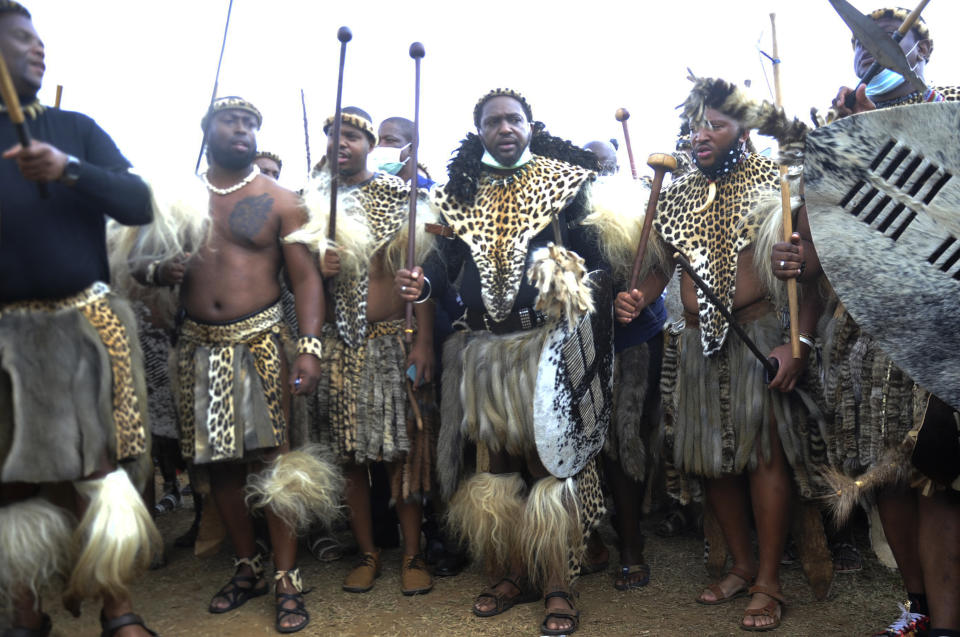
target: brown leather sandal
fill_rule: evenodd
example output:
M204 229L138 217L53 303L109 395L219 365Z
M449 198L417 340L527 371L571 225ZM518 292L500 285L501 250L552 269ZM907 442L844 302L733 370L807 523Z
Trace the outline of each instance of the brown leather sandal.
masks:
M740 626L742 630L753 632L763 632L773 630L780 626L786 601L782 594L782 592L762 585L754 585L749 588L749 594L752 595L759 593L769 596L771 599L766 605L758 609L746 609L743 617L767 617L773 620L771 624L760 626L747 626L741 622ZM780 614L775 614L778 609Z
M729 595L725 595L718 582L708 585L706 590L708 590L714 594L715 599L711 601L703 599L702 594L696 599L697 603L704 605L717 605L724 604L747 595L749 588L754 582L755 575L737 567L733 567L727 572L726 576L733 575L743 580L744 584Z
M508 577L501 578L496 584L483 590L475 599L472 610L477 617L491 617L504 613L515 605L535 602L540 596L540 592L534 589L526 576L521 576L515 579ZM497 591L495 587L506 581L520 591L515 596L510 596L501 591ZM482 611L477 608L477 603L483 599L494 599L495 607L486 611Z
M570 610L558 609L547 609L545 618L541 624L540 629L541 635L568 635L573 633L578 629L580 621L580 611L576 609L572 595L566 591L560 590L548 593L544 598L545 605L550 598L562 598L570 605ZM569 620L573 623L569 628L561 629L551 629L547 627L547 623L551 618L556 619L564 619Z

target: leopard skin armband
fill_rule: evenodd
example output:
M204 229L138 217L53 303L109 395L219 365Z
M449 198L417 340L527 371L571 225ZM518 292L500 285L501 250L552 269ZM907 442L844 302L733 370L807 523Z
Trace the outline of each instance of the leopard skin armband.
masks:
M297 355L307 354L315 356L319 359L322 359L322 343L320 339L313 335L301 335L297 342Z

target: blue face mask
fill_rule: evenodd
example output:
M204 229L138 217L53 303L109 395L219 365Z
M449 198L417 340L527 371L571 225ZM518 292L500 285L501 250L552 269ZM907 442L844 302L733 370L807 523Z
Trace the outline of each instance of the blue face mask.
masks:
M903 76L889 69L883 68L866 86L866 96L872 100L874 97L883 95L895 89L906 81ZM917 46L919 42L904 55L909 56ZM917 64L910 68L915 71Z

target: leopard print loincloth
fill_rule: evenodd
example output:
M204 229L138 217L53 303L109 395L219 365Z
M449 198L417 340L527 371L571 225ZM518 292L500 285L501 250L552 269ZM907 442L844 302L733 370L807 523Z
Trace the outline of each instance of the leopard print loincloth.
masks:
M238 356L244 356L244 350L249 352L258 387L252 390L262 392L262 403L269 419L270 435L257 437L264 447L275 447L283 444L286 436L286 420L284 415L282 379L284 348L293 339L283 320L280 302L250 316L228 324L210 324L186 319L182 325L177 349L178 397L181 449L185 457L199 459L197 454L202 454L205 462L241 458L248 443L237 424L242 415L236 403L240 396L236 388L245 378L247 372ZM207 445L198 444L197 417L204 417ZM203 354L207 354L206 379L197 379L198 361ZM197 386L206 388L206 394L200 397Z

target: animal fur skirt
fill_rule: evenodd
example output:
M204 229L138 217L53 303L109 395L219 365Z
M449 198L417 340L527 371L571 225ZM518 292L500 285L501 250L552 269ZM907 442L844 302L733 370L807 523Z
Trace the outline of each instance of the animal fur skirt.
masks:
M147 452L146 391L141 350L136 335L136 322L129 305L100 282L73 296L59 300L25 301L0 306L0 483L72 481L89 475L98 469L105 449L112 462L131 460Z
M405 373L407 350L402 338L405 321L397 320L368 324L364 346L349 347L339 336L334 324L325 324L323 332L323 372L317 391L317 409L311 437L332 446L339 461L360 464L378 461L401 463L402 468L393 474L391 487L392 497L405 500L431 490L431 473L434 461L434 434L438 415L433 384L424 384L415 390L410 387Z
M689 502L693 491L687 477L715 478L743 473L757 468L760 456L766 461L772 456L770 420L776 421L776 430L801 496L807 498L817 496L823 488L819 479L820 471L827 463L824 435L826 427L820 407L813 399L817 391L802 391L803 385L817 387L815 370L808 369L800 380L801 391L785 394L767 389L764 368L737 335L731 331L719 353L710 357L703 356L698 327L677 323L669 331L664 354L661 384L668 493L683 503ZM761 351L768 352L786 340L777 312L771 312L741 325Z
M616 354L613 385L613 413L603 448L606 457L618 463L632 480L642 483L648 476L651 468L648 464L659 427L660 402L659 395L659 383L663 341L663 335L659 333L649 341L626 349Z

